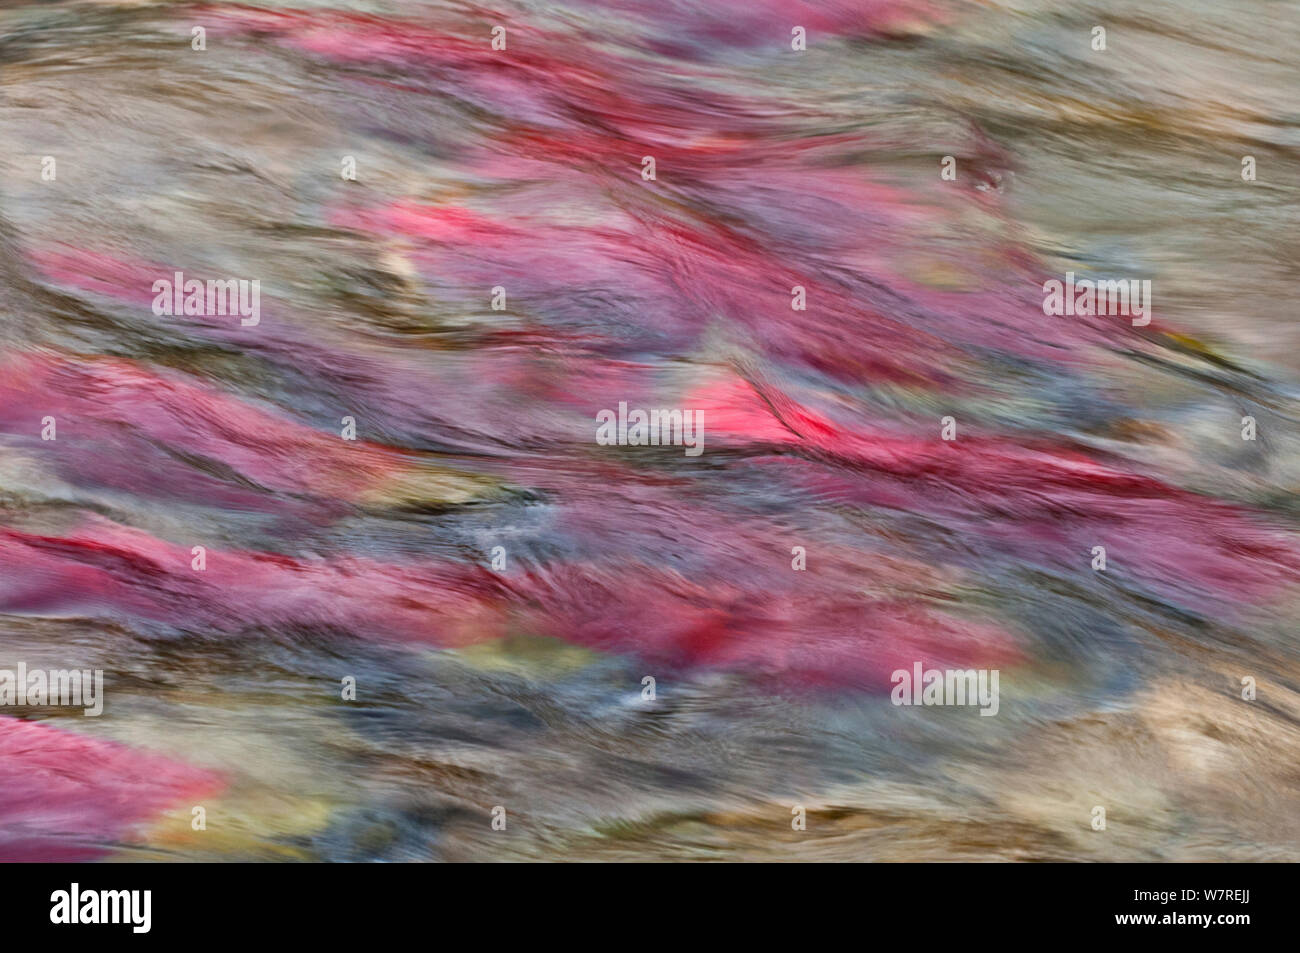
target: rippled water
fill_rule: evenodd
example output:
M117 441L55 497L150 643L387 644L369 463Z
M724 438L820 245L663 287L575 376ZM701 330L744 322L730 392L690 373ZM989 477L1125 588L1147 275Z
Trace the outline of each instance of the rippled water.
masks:
M0 13L0 307L0 668L104 670L104 713L30 704L0 713L0 858L247 860L794 859L1297 859L1300 855L1300 653L1296 648L1300 337L1294 318L1300 166L1295 47L1296 3L985 3L582 0L488 5L394 2L268 6L87 2L9 3ZM1152 281L1154 318L1045 316L1042 283L1066 275ZM999 709L891 705L892 672L915 664L999 671ZM597 414L620 405L702 413L703 449L598 444ZM155 281L186 277L259 281L258 316L155 314Z

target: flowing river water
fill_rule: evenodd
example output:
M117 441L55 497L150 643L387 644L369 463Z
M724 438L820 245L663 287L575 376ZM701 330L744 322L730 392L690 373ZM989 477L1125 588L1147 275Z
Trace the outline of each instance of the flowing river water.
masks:
M0 669L103 671L102 714L4 695L0 686L0 858L159 860L1300 860L1300 505L1300 326L1294 321L1300 199L1300 7L1293 3L808 0L180 3L55 1L0 6ZM894 673L915 666L998 672L997 706L897 705ZM1044 314L1044 282L1078 278L1151 282L1146 317ZM599 414L623 406L696 414L698 447L612 444L596 439ZM178 279L257 281L256 310L216 315L157 288Z

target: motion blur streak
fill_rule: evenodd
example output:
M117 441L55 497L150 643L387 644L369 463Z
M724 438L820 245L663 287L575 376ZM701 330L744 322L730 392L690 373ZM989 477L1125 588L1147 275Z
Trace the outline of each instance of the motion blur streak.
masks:
M844 0L508 0L504 3L318 0L262 5L59 0L0 9L0 668L103 669L104 716L33 704L0 710L0 859L399 860L602 859L1300 859L1300 652L1296 645L1300 450L1294 211L1300 199L1293 3ZM891 705L891 672L914 666L999 671L998 710ZM1152 283L1153 318L1044 315L1043 284L1068 274ZM704 451L596 442L597 414L621 406L698 413ZM260 321L154 303L175 276L260 283Z

